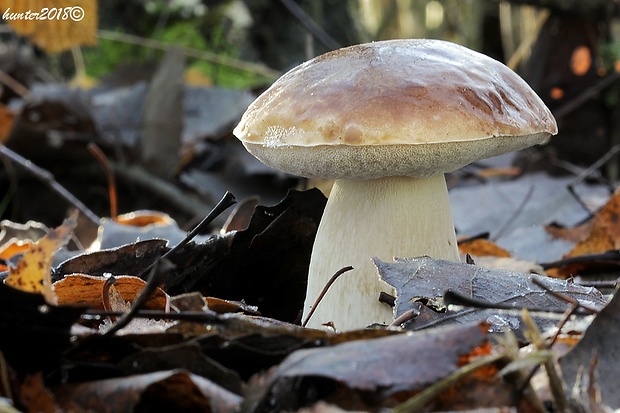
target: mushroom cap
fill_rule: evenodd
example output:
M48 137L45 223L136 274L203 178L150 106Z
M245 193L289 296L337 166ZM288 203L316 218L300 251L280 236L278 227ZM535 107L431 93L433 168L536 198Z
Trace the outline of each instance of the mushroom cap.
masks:
M439 40L408 39L383 41L356 45L332 51L301 64L285 74L251 104L234 131L248 151L264 163L283 171L299 176L339 179L369 179L384 176L404 176L425 177L458 169L474 161L546 142L551 134L557 134L557 125L551 112L524 80L503 64L487 56L456 44Z

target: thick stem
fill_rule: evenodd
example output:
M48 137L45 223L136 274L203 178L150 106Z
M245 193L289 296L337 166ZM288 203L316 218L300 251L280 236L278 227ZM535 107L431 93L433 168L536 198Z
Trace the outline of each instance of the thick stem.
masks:
M389 262L395 257L415 257L425 255L440 259L459 261L459 256L444 175L440 174L429 178L389 177L371 180L336 180L319 227L312 254L304 313L308 312L314 301L329 278L342 267L352 265L354 269L341 277L333 284L307 325L315 328L328 321L332 321L338 330L362 328L374 323L390 324L393 318L392 308L377 301L381 290L394 295L394 290L380 279L371 258L376 257Z

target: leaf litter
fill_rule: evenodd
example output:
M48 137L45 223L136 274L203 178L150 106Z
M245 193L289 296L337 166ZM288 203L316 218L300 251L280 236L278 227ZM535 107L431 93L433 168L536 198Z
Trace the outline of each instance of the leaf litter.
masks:
M548 401L545 388L520 399L530 367L560 357L554 353L514 363L510 375L498 373L516 357L498 338L508 329L516 333L522 347L529 339L520 309L529 308L542 331L562 331L580 342L560 360L570 385L579 370L591 380L580 394L595 394L600 387L605 405L616 406L606 370L597 377L601 362L609 372L616 368L614 356L599 358L599 368L587 370L592 357L582 349L606 351L604 336L612 327L594 327L601 314L618 312L597 289L530 273L532 261L521 271L497 270L476 265L483 257L514 261L508 249L488 240L461 244L461 253L474 255L473 264L455 264L423 257L398 258L392 263L377 261L378 274L396 287L395 318L409 315L391 327L340 333L298 327L310 251L325 199L317 190L291 193L277 205L266 208L250 197L246 206L232 213L220 233L200 236L165 258L168 264L154 267L158 287L136 314L137 319L168 321L158 330L128 327L122 335L101 335L98 328L122 315L149 282L149 268L178 243L186 234L167 216L153 233L141 227L120 228L113 222L100 225L106 240L105 248L87 252L70 252L71 258L53 266L54 256L76 226L72 218L33 245L46 245L41 254L10 260L40 264L40 271L21 281L29 286L53 285L59 302L50 305L41 295L12 289L17 271L0 286L0 338L4 363L21 378L12 384L36 396L17 396L17 403L26 408L36 402L66 410L106 409L131 411L158 406L219 411L264 411L313 409L375 411L385 408L407 412L411 403L423 403L426 409L470 409L486 407L508 407L540 412L538 398ZM574 244L598 234L582 228L604 228L607 237L615 238L613 227L615 206L612 200L589 224L564 237ZM581 343L578 338L585 328L575 321L595 319ZM602 312L597 316L583 313L586 308ZM515 268L516 262L505 260L507 268ZM56 237L60 240L47 245L45 240ZM120 407L127 398L138 401ZM568 320L561 314L574 309ZM509 377L517 371L522 381ZM606 331L592 340L596 330ZM45 337L45 350L37 345Z

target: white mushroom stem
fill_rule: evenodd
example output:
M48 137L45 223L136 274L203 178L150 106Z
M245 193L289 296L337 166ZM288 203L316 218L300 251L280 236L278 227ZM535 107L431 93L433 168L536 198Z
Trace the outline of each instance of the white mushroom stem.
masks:
M355 269L342 275L331 287L318 306L307 326L316 328L331 320L339 331L363 328L374 323L390 324L393 319L392 307L377 301L381 290L394 295L393 289L381 280L372 261L373 256L388 262L395 257L413 257L425 255L440 259L459 261L459 256L445 179L443 173L428 178L390 177L368 180L336 180L330 195L316 236L311 259L306 299L304 310L304 318L319 294L333 274L342 268L351 265Z

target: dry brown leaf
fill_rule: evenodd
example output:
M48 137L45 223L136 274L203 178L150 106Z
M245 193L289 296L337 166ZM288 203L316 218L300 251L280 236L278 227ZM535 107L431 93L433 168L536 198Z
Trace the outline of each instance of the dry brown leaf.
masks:
M477 175L483 178L504 177L514 177L519 176L523 172L521 168L515 167L497 167L495 168L486 168L478 171Z
M98 9L96 0L84 0L79 2L68 0L2 0L0 8L4 21L17 33L22 36L27 37L37 46L49 53L58 53L82 45L93 46L97 44Z
M546 225L545 230L552 238L565 240L572 243L576 244L586 239L587 238L592 226L591 222L574 227L562 227L551 225Z
M56 298L51 281L51 267L53 258L56 251L66 244L69 240L72 234L73 229L77 226L78 211L76 210L65 220L62 225L54 229L50 230L48 234L29 247L17 264L16 268L10 268L8 276L5 281L6 284L23 291L30 292L37 292L43 294L49 304L56 304Z
M459 243L458 247L461 254L469 254L475 256L485 256L506 257L510 257L510 253L493 242L489 240L481 238L476 238L463 243Z
M53 394L45 386L43 382L42 373L38 372L25 378L20 390L19 398L21 403L22 403L27 407L29 412L54 413L60 410L55 401Z
M556 231L556 234L563 234L567 236L579 237L584 231L590 229L586 236L579 241L570 252L566 254L563 258L575 257L592 254L603 253L608 251L620 249L620 191L616 191L606 204L596 215L591 221L590 225L586 226L578 227L571 232L570 230ZM558 268L554 268L547 270L548 274L555 277L564 278L577 273L583 269L583 264L573 264Z
M86 411L124 412L129 411L182 411L211 412L218 413L239 411L242 402L241 397L200 376L183 371L162 371L153 373L79 383L64 384L54 388L55 395L64 412L76 404Z
M14 117L15 119L15 113L8 108L4 104L0 103L0 143L5 144L7 141L12 128Z
M101 296L103 287L107 279L106 277L96 276L92 276L84 274L73 274L66 276L61 280L54 283L55 292L58 298L58 304L63 305L82 305L97 309L104 309ZM138 277L128 276L115 276L116 281L114 284L115 290L119 293L123 300L132 302L145 286L146 282ZM158 288L151 296L145 304L145 309L162 310L169 310L169 297L162 289Z

